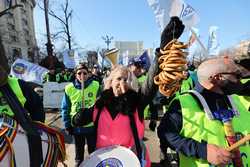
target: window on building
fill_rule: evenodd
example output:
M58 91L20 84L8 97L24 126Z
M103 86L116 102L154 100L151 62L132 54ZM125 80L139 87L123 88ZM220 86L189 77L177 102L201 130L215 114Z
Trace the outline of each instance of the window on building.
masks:
M30 40L26 40L26 44L29 45L30 45Z
M28 26L28 22L27 19L23 18L22 19L22 24L25 28L26 27Z
M5 8L9 8L11 3L11 0L5 0L4 2Z
M9 31L14 31L15 29L15 25L11 23L8 23L7 26Z
M10 12L6 15L7 22L13 24L15 23L14 14Z
M21 8L21 13L24 15L26 15L27 12L26 11L24 8Z
M15 35L10 35L10 38L11 42L18 42L18 37Z
M25 29L23 30L24 32L24 34L26 38L29 37L30 33L29 34L29 30Z
M21 48L12 48L12 62L13 62L18 58L22 58L21 53Z
M27 52L28 57L29 61L34 62L34 53L32 48L29 48Z

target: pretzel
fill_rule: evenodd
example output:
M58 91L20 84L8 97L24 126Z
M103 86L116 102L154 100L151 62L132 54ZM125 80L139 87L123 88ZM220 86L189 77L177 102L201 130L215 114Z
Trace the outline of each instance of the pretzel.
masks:
M186 58L188 54L188 53L183 51L182 49L186 49L188 46L188 44L184 44L181 42L177 41L177 39L174 39L168 43L163 49L160 49L160 54L162 55L158 58L159 66L159 67L161 71L158 75L154 77L154 83L159 86L159 90L162 94L166 96L170 96L174 94L175 92L179 90L182 80L186 78L187 77L184 72L187 68L187 62Z

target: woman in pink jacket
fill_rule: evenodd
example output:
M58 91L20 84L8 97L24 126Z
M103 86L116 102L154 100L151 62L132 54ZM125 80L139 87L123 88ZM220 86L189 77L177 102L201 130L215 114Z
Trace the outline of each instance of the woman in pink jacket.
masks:
M153 98L157 90L157 86L153 83L153 78L158 72L158 61L157 63L158 54L156 54L156 59L152 64L148 72L147 80L139 87L136 81L136 77L127 69L129 68L120 65L113 67L109 76L105 80L104 85L104 89L100 97L96 102L92 110L89 110L85 112L78 112L73 119L73 124L79 126L87 124L89 122L94 121L96 132L96 149L114 145L120 145L129 148L134 151L140 161L142 167L150 167L151 165L148 152L143 142L144 130L144 109ZM161 37L161 47L166 45L173 38L173 34L177 39L183 31L184 27L181 21L177 18L172 18L170 22L166 27Z

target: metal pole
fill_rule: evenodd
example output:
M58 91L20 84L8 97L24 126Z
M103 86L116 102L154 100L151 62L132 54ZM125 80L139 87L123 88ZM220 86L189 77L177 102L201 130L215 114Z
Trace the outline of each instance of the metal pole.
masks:
M195 37L197 41L200 45L205 55L205 57L208 57L208 52L206 48L205 47L197 36L197 35L191 27L188 27L192 33Z
M85 103L84 90L84 85L85 87L84 82L85 82L84 79L81 83L81 92L82 100L82 104L81 108L82 106L82 111L84 111Z
M47 51L48 56L53 56L53 49L52 45L53 46L51 42L50 33L49 24L48 9L49 0L44 0L44 4L45 18L46 27L47 37L47 41L46 45Z
M103 35L102 38L106 44L107 46L107 50L106 48L107 52L109 50L109 46L112 40L113 40L113 36L109 37L107 34L105 37ZM102 53L102 71L104 68L103 69L104 64L104 59L105 55L103 51Z
M113 36L109 37L107 34L106 37L102 37L102 38L106 44L107 46L107 50L109 50L109 46L112 40L113 40Z

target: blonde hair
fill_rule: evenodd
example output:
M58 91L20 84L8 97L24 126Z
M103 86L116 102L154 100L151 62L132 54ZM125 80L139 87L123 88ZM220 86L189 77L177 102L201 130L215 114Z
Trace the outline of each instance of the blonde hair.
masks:
M104 79L104 90L110 89L112 84L112 81L117 74L118 72L127 73L128 76L127 83L129 87L129 89L134 89L132 90L138 91L139 87L139 85L137 79L133 73L126 67L121 65L116 65L114 66L113 66L109 75L105 78Z

